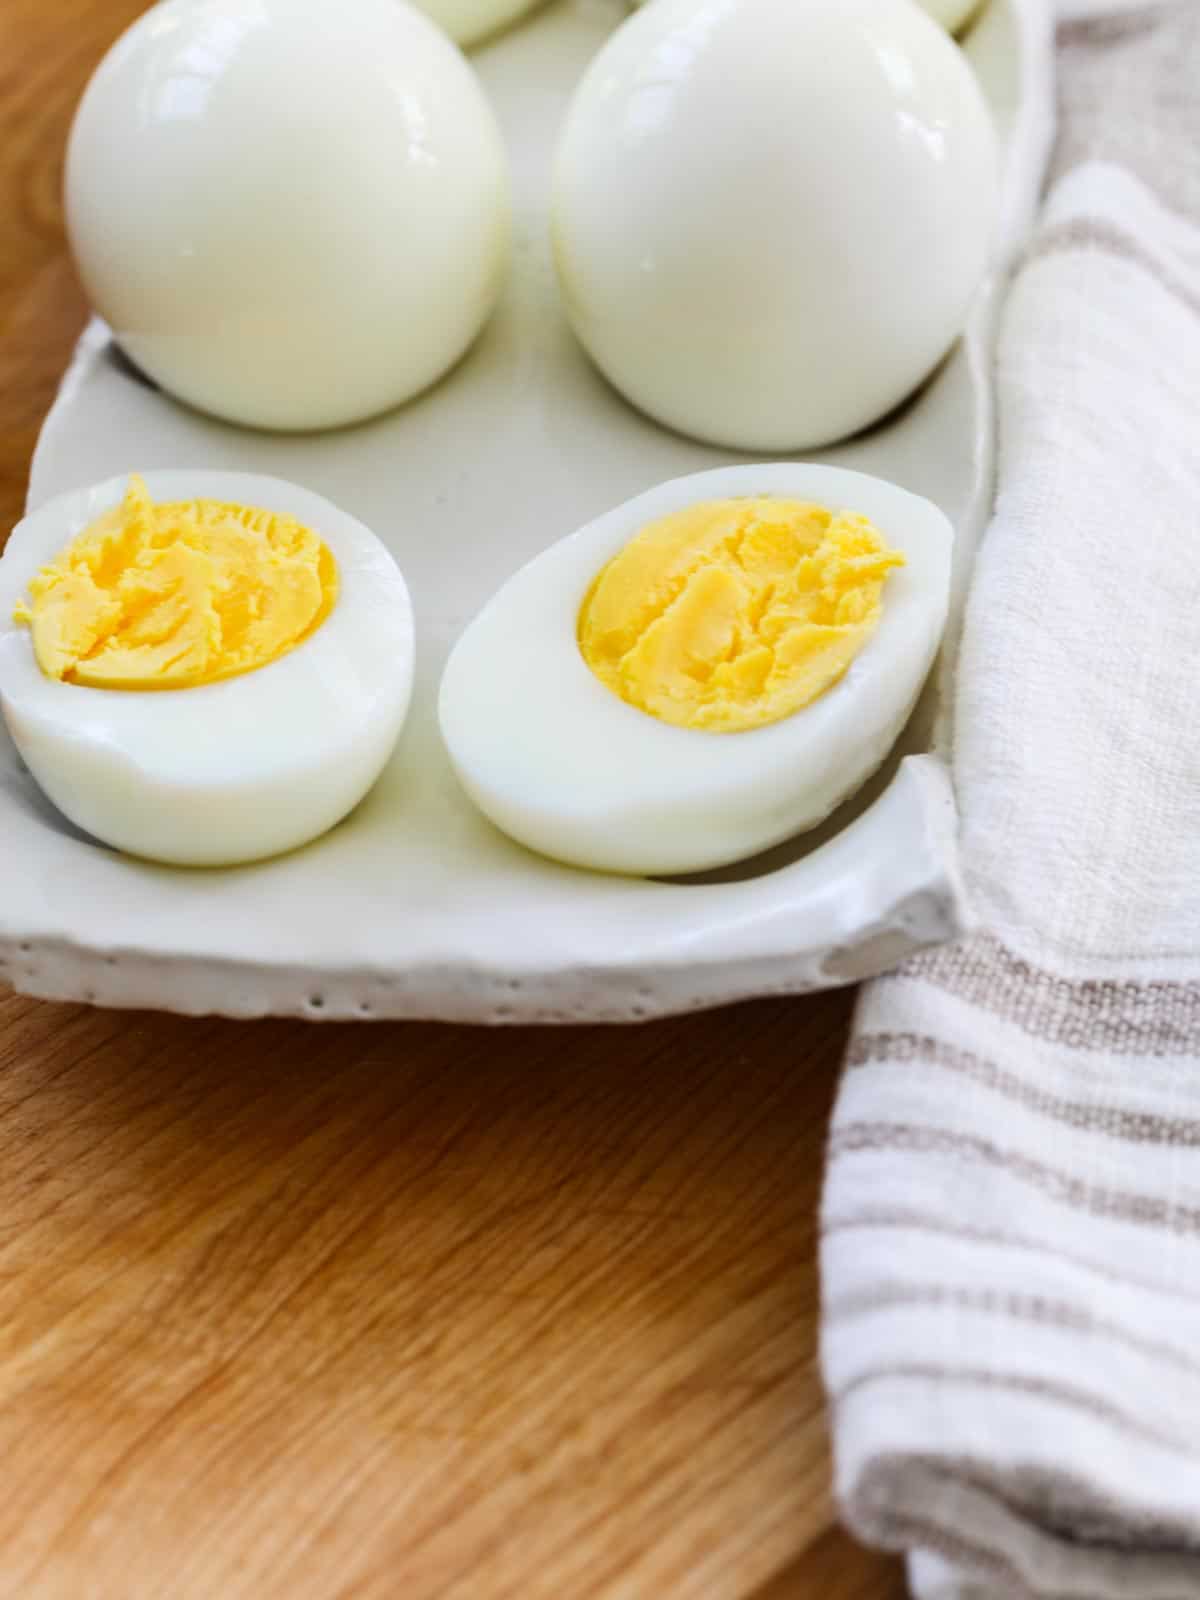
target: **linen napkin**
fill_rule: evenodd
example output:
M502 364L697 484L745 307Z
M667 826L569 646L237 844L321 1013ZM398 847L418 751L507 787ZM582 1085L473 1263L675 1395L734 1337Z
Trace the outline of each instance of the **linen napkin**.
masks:
M922 956L863 992L833 1126L823 1216L823 1366L831 1407L838 1498L848 1525L866 1542L908 1551L911 1588L923 1600L1179 1600L1200 1595L1200 2L1077 8L1059 23L1060 133L1044 212L1009 293L998 345L1000 468L996 513L979 554L968 610L957 688L955 776L962 811L964 867L980 930L961 944Z

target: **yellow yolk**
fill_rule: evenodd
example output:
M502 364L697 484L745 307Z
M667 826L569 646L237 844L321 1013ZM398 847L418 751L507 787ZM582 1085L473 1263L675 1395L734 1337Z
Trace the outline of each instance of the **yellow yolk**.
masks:
M629 704L675 726L721 732L745 731L777 721L808 705L842 677L879 623L888 571L905 563L867 518L793 500L748 497L698 504L646 526L599 574L581 608L578 633L583 658L601 681Z
M83 686L127 690L183 689L212 683L264 667L298 645L322 623L337 599L338 579L335 561L317 534L291 517L256 508L207 500L154 504L141 477L133 475L121 504L89 527L29 583L29 603L17 606L13 620L30 626L36 660L47 677Z

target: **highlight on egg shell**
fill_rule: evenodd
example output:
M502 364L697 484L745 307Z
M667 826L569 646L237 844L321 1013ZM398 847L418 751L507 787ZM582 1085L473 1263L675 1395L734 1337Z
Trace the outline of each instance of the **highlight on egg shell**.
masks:
M947 518L932 503L881 479L828 465L778 463L722 468L667 482L610 511L545 551L509 580L466 628L447 660L438 701L443 742L465 791L496 826L529 849L579 867L638 875L682 874L744 860L820 823L882 765L909 716L938 649L947 614L953 537ZM660 543L688 509L742 499L824 508L807 557L833 564L817 574L818 587L832 578L833 598L854 592L844 616L859 628L828 629L813 606L800 607L816 624L794 655L807 680L795 711L787 710L790 683L775 684L771 668L752 661L758 650L729 647L729 612L710 619L724 633L713 645L701 595L676 563L618 572L615 606L601 622L601 638L620 628L622 607L638 618L625 660L636 681L647 667L636 651L647 620L687 605L695 647L670 627L654 642L652 672L668 696L675 694L666 672L711 677L714 659L729 658L729 673L715 694L706 687L674 722L626 698L590 666L581 647L599 580L647 528ZM772 581L747 598L756 629L770 609ZM822 552L823 529L852 528L843 547ZM832 637L858 631L848 650ZM756 721L752 703L758 689L765 699Z
M128 854L182 866L228 866L281 854L316 839L344 818L367 795L394 751L408 711L413 679L414 626L407 586L390 553L370 529L320 496L293 483L249 473L189 469L148 472L143 480L121 477L56 498L29 514L14 530L0 559L0 710L17 750L45 794L72 823L96 839Z
M461 46L470 47L488 38L534 10L543 0L415 0L416 4L438 23Z
M911 1L654 0L618 27L588 69L569 107L555 162L551 233L564 306L574 331L599 371L640 411L680 433L718 446L754 452L807 451L854 434L888 414L927 378L958 336L987 265L997 207L997 147L990 112L962 50Z
M92 304L134 365L175 397L233 423L274 430L314 430L354 423L413 399L448 371L471 346L495 305L506 274L510 226L507 159L494 114L469 63L439 27L405 0L190 0L153 6L114 44L86 87L71 130L65 173L66 223L77 267Z

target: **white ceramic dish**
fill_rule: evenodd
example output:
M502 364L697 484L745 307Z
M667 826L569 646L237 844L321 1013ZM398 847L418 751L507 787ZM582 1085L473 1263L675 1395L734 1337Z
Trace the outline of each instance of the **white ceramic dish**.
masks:
M244 433L187 411L151 389L118 358L102 324L89 328L45 426L34 463L29 504L118 473L166 466L239 468L296 480L345 507L390 543L411 586L420 634L415 705L395 760L366 804L323 842L286 858L232 871L174 871L119 857L77 834L42 798L0 729L0 975L22 991L45 997L238 1015L425 1017L485 1021L624 1020L857 980L962 930L966 917L956 866L956 814L946 765L956 620L930 686L892 762L821 830L739 868L675 883L598 876L553 864L510 843L479 816L458 789L438 740L434 710L440 664L462 625L518 564L595 515L661 480L728 461L730 455L674 437L638 417L597 379L571 340L558 307L544 228L550 154L568 95L594 50L625 12L620 0L561 0L475 56L512 149L517 222L515 273L497 319L452 377L413 406L357 430L315 438ZM967 41L1006 142L1006 195L995 277L980 296L965 341L919 398L881 427L822 458L891 478L941 504L956 528L956 594L960 600L993 487L993 419L988 377L998 282L1026 234L1051 126L1050 38L1041 0L990 0Z

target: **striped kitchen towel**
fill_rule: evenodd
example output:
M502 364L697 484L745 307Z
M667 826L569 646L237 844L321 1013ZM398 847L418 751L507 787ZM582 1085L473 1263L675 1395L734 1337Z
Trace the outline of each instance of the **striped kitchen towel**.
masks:
M1047 202L1007 300L998 353L1001 458L998 508L978 558L959 672L956 757L965 868L981 931L959 945L923 956L864 991L832 1129L823 1217L823 1360L835 1442L837 1494L848 1525L868 1542L908 1552L912 1590L924 1600L1193 1600L1200 1595L1200 0L1074 8L1059 24L1060 132Z

